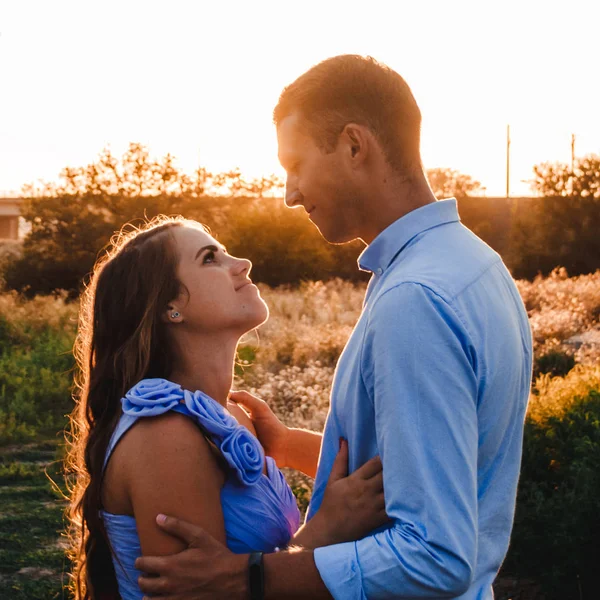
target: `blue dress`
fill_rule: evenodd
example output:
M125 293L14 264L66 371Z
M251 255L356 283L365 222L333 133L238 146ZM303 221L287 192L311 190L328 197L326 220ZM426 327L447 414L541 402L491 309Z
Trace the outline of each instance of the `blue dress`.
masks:
M192 393L169 381L162 379L145 379L132 388L122 400L123 413L111 438L104 461L104 469L116 444L139 418L159 415L171 410L184 414L193 419L220 451L228 466L228 473L220 495L225 527L227 547L234 553L248 553L252 551L272 552L286 545L299 527L300 515L294 496L283 475L271 457L266 457L258 441L244 426L240 425L219 403L200 391ZM144 597L136 581L142 573L134 568L134 561L142 554L134 516L112 514L101 509L100 513L112 550L112 557L121 596L125 600L139 600ZM267 475L263 474L263 464L266 460Z

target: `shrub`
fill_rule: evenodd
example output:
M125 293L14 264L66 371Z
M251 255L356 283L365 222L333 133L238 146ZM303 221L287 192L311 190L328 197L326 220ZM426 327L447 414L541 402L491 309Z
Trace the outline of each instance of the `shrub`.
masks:
M22 242L18 241L0 241L0 290L3 289L6 283L4 273L11 264L19 259L22 251Z
M74 335L76 306L66 304L64 298L58 296L38 297L30 301L24 301L14 294L0 295L0 444L25 441L34 437L39 430L49 430L55 432L62 429L66 422L66 415L71 409L71 371L73 367L72 347Z
M576 365L565 377L552 377L548 375L542 375L535 381L528 408L528 416L536 422L542 422L552 416L559 417L571 408L577 398L587 397L593 391L600 391L600 365Z
M562 351L552 350L536 358L534 364L534 376L536 377L541 374L549 374L553 376L563 376L569 373L576 363L575 359L573 355Z
M533 578L541 584L549 600L567 598L597 598L597 560L600 555L600 452L600 387L584 397L576 398L565 413L559 416L553 415L542 421L528 419L525 429L523 458L512 541L504 570L518 577Z

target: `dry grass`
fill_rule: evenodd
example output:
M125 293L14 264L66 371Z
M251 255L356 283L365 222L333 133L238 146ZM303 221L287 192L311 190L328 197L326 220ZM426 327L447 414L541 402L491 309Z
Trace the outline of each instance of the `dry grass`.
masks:
M242 344L249 359L245 361L243 373L237 379L236 384L257 393L270 403L283 420L290 425L321 429L327 413L334 367L361 311L365 285L356 285L340 280L326 282L308 282L295 289L261 287L261 292L270 307L270 320L255 334L249 334ZM536 357L554 349L573 354L580 365L565 378L540 377L536 383L530 413L538 415L567 404L574 394L582 394L588 389L599 386L600 344L575 345L568 340L571 336L599 327L600 309L600 273L569 278L563 269L556 269L549 277L517 282L531 321ZM13 332L27 331L24 337L29 339L34 331L54 330L60 335L75 335L78 303L67 303L64 296L40 297L25 302L13 294L1 294L0 299L0 317L10 324Z
M578 361L587 364L595 364L600 358L600 349L583 345L579 347L568 342L569 338L576 334L584 332L598 326L600 315L600 270L593 274L569 278L565 270L560 268L555 270L546 278L537 277L533 282L517 281L518 287L528 312L534 338L534 348L537 356L547 353L551 350L560 350L573 353Z

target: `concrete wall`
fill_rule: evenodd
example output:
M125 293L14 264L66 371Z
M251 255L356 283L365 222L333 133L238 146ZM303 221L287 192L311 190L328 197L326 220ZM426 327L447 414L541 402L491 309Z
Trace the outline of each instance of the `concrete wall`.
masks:
M0 240L18 240L18 216L0 216Z
M19 236L19 224L20 206L21 198L0 198L0 240L17 240Z

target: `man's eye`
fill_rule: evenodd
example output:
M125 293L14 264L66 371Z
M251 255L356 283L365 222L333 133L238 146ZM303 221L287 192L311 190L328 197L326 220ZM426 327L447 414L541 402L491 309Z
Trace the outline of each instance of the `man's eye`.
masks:
M208 251L204 256L202 263L204 264L208 263L215 262L216 259L214 251Z

